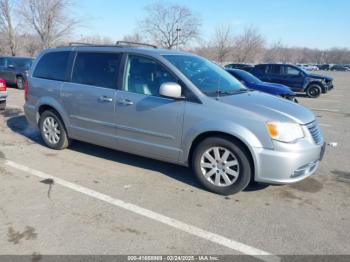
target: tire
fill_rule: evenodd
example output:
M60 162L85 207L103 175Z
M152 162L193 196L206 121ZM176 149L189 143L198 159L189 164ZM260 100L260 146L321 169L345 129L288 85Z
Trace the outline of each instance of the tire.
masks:
M24 88L24 78L22 76L18 76L16 79L16 85L18 89L23 90Z
M47 110L42 113L39 121L39 125L41 136L45 144L50 148L56 150L61 150L67 148L69 145L69 139L67 134L66 129L60 117L55 111L51 110Z
M316 84L312 84L307 88L306 93L306 95L310 98L316 98L320 96L322 92L322 88L318 85Z
M247 152L239 144L227 139L220 137L211 137L202 141L196 148L193 153L192 162L192 168L197 178L205 188L212 192L222 195L229 195L237 193L241 191L247 187L252 177L252 169ZM215 151L217 149L216 153L220 156L215 158ZM229 162L231 165L225 167ZM208 153L211 157L208 158ZM207 177L204 175L210 175Z
M299 103L296 97L294 96L284 96L286 97L282 97L292 102Z
M1 101L0 104L0 111L7 109L6 108L6 101Z

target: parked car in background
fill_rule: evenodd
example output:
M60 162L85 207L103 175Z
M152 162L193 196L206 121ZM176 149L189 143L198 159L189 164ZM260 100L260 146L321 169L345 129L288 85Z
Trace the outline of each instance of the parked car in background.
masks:
M191 166L196 177L208 190L225 195L236 193L244 189L251 181L284 184L300 181L311 175L316 171L323 156L325 145L320 129L314 114L309 110L297 104L260 92L253 92L246 88L222 68L203 58L192 54L155 48L138 48L126 45L110 46L83 45L44 50L39 56L29 76L29 84L26 88L24 110L28 121L39 128L44 143L50 148L58 150L66 148L72 138L127 152L186 166Z
M2 79L0 79L0 110L5 110L6 106L7 94L7 90L6 81Z
M327 71L331 69L332 65L330 64L321 64L323 65L318 65L320 71L321 70Z
M249 64L240 64L234 63L236 64L229 64L225 66L225 69L239 69L247 71L251 70L254 66Z
M261 80L265 82L269 82L281 84L285 85L291 88L295 92L307 93L305 94L311 98L315 98L321 95L321 93L325 93L334 88L333 83L333 78L325 76L310 73L294 65L284 64L261 64L256 66L250 72Z
M304 70L311 71L318 71L319 69L316 65L300 64L295 65Z
M330 70L333 71L345 71L343 72L347 71L350 71L350 69L347 67L343 65L335 65L333 66L332 66Z
M248 72L238 69L226 69L227 73L228 72L243 84L247 87L251 89L267 93L285 98L294 102L297 102L297 99L295 98L296 94L288 87L284 85L273 83L264 82Z
M33 58L25 57L12 57L0 56L0 78L4 79L7 83L9 85L15 85L19 89L23 89L24 87L24 82L28 74L28 72L34 60Z

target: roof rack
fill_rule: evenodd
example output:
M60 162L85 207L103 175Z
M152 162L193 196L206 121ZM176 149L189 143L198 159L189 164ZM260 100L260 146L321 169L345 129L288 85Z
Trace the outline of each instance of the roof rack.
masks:
M94 44L79 42L71 42L70 41L69 46L81 46L82 45L87 46L91 46Z
M131 45L144 46L151 47L156 49L159 48L155 45L153 45L145 43L134 42L128 41L118 41L117 40L116 45Z
M159 48L157 46L145 43L132 42L128 41L118 41L113 45L108 45L98 44L79 42L70 42L69 45L70 47L75 46L88 46L105 47L115 47L140 46L144 46L151 47L155 49ZM63 45L62 47L64 47Z

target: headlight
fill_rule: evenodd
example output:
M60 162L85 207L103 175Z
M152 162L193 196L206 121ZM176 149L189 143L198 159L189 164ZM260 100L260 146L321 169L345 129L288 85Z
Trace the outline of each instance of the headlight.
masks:
M283 142L290 143L295 142L296 140L304 137L304 133L302 128L299 124L293 123L272 122L268 122L266 126L269 134L272 139Z

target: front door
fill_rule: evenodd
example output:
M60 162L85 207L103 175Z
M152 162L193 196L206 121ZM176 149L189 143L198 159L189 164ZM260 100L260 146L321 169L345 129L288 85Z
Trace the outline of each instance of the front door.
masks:
M133 55L129 55L125 68L123 89L117 92L116 111L116 121L118 141L118 148L128 152L176 162L181 151L181 143L183 124L183 120L185 101L165 98L159 95L159 89L162 83L169 82L178 82L176 78L163 66L154 60L149 58Z
M70 135L74 138L104 146L111 147L116 147L115 111L117 80L121 58L121 54L109 53L99 53L79 52L76 56L71 83L64 83L61 93L63 103L69 118L69 123Z
M303 88L304 80L304 76L300 69L298 69L292 66L290 66L286 65L288 66L283 66L283 80L282 84L291 87L292 90L297 91Z

